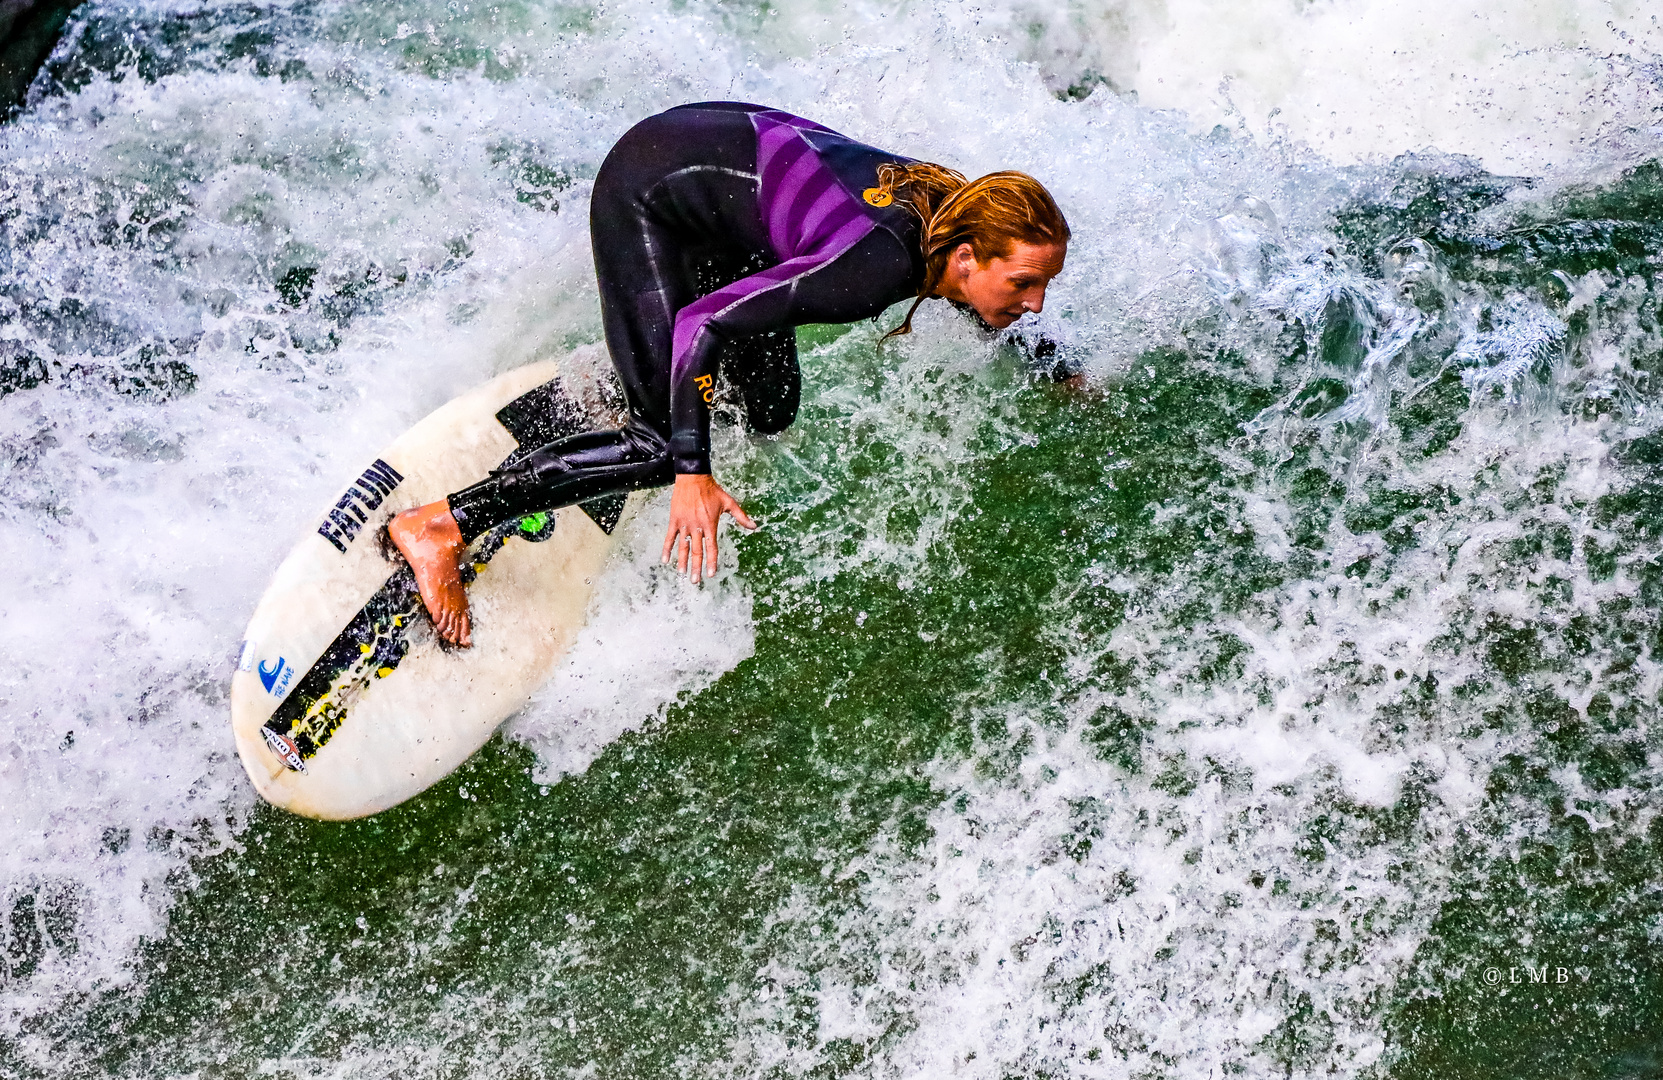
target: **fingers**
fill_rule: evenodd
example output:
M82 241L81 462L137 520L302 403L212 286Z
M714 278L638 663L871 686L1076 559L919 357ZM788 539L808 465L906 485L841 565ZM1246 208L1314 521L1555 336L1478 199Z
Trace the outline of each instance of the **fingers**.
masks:
M695 494L685 502L679 485L672 499L670 520L661 552L661 562L674 565L677 573L687 575L695 585L709 577L714 577L720 565L718 527L722 513L730 514L738 525L748 530L756 530L756 524L733 497L716 485L709 484L715 491Z
M737 501L729 495L725 497L723 509L732 516L736 523L748 530L754 531L757 527L753 520L746 513Z
M678 574L685 573L687 569L688 553L686 540L691 540L691 533L685 525L676 521L673 516L667 530L661 556L661 563L668 564L674 562Z
M706 545L709 536L702 528L694 527L688 533L687 558L684 570L693 584L698 584L706 577L711 576L715 571L706 569L707 562Z
M672 527L671 535L667 537L661 561L668 564L673 562L678 575L687 575L693 583L697 584L705 577L713 576L715 572L715 543L714 534L697 526L685 526L680 528Z

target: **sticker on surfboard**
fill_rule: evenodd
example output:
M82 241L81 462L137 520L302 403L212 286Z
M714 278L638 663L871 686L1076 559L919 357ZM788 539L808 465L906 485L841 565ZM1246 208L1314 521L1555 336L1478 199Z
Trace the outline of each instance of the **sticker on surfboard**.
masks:
M267 746L291 771L306 772L305 763L294 743L284 736L268 727L263 727L261 731Z

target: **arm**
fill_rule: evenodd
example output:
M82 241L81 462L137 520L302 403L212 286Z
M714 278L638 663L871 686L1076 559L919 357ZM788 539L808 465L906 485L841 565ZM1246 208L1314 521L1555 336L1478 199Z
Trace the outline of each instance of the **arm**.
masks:
M720 344L726 337L819 322L843 323L879 314L890 305L913 294L911 256L893 236L881 230L871 230L833 258L815 255L789 260L699 299L677 313L671 383L672 455L677 475L662 558L698 581L702 574L714 573L717 564L716 529L721 513L729 513L745 528L755 527L736 501L710 477L709 415Z
M1019 324L1002 331L990 325L967 303L949 300L953 307L973 322L984 339L1000 338L1016 348L1031 375L1067 385L1073 390L1084 387L1083 364L1080 357L1044 331L1031 325Z
M1084 368L1080 357L1073 351L1062 346L1055 338L1030 328L1009 331L1009 340L1017 348L1031 374L1038 378L1044 378L1079 390L1084 384Z
M788 260L728 285L680 309L675 321L671 378L671 450L677 474L710 473L709 412L721 343L730 337L815 323L845 323L878 315L889 306L913 295L911 257L894 237L882 230L870 229L834 255L812 254Z

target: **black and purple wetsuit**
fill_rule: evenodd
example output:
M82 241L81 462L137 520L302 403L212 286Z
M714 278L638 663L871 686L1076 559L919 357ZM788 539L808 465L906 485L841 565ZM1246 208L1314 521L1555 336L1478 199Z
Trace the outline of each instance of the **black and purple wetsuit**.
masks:
M709 409L718 368L741 397L749 428L766 434L783 430L796 415L800 391L793 327L811 323L843 323L871 317L916 294L923 277L917 219L901 205L868 201L880 164L910 160L853 141L816 123L775 110L737 103L704 103L675 108L636 124L611 150L597 175L592 196L591 228L606 342L625 392L630 420L622 430L589 432L549 444L450 498L452 512L469 541L502 521L615 492L668 484L676 474L710 472Z

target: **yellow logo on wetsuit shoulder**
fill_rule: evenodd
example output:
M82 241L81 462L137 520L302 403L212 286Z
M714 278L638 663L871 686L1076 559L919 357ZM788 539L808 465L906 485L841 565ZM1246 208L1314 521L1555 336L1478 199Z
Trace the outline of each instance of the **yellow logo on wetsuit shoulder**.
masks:
M714 394L713 387L713 377L708 375L694 377L694 383L702 392L702 398L707 405L713 403Z
M867 188L863 193L863 199L869 204L875 207L886 207L892 203L893 198L890 192L878 187Z

